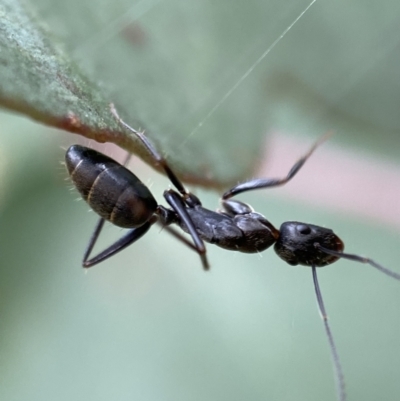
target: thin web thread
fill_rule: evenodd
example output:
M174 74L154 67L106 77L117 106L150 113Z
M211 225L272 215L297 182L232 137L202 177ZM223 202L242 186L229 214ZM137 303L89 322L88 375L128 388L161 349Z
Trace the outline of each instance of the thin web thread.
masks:
M141 0L107 25L106 27L91 38L87 39L83 44L75 48L75 54L94 50L102 43L116 35L134 20L140 19L145 14L163 0ZM309 4L282 33L266 50L250 67L242 76L209 112L188 135L183 141L180 146L181 147L185 144L220 107L240 85L275 47L286 35L289 31L303 16L317 0L312 0Z
M312 0L311 2L298 16L283 32L266 50L250 67L242 76L220 100L216 104L210 111L198 124L188 135L185 140L181 144L181 146L185 144L187 140L195 134L202 126L216 111L230 96L240 85L253 71L263 60L276 46L285 36L289 31L303 16L311 7L317 0Z

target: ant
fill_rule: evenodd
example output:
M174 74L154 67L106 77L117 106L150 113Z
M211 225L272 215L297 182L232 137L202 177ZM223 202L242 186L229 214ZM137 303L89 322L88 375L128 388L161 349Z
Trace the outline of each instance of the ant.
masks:
M110 104L111 112L120 124L132 132L152 156L156 165L162 168L175 188L164 191L164 197L170 208L159 205L147 187L127 168L105 155L92 149L78 145L73 145L67 150L65 158L68 171L75 186L83 198L100 217L84 254L82 264L86 269L109 258L138 240L157 222L176 238L199 254L204 270L208 270L209 266L204 241L225 249L247 253L261 252L272 246L279 257L291 265L302 265L311 267L319 310L322 317L333 361L339 401L346 401L344 378L337 350L333 338L318 281L316 268L331 264L342 258L368 264L395 279L400 280L400 274L386 268L368 258L343 252L344 242L330 229L295 221L284 222L278 230L263 216L246 203L231 199L235 195L251 190L275 187L284 185L294 177L319 145L329 137L330 132L315 142L308 152L293 165L286 177L271 179L255 179L238 184L224 193L221 199L222 210L213 211L203 207L199 198L187 190L165 160L156 150L143 132L135 130L120 118L113 104ZM106 220L119 227L130 229L126 234L94 257L90 256ZM186 233L190 234L193 243L170 225L176 224Z

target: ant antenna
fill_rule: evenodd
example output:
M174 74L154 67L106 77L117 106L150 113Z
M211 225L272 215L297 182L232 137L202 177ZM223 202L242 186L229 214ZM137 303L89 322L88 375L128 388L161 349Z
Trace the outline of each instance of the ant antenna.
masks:
M339 401L346 401L347 397L346 395L345 388L344 376L338 353L329 324L328 319L321 292L318 281L316 269L315 265L313 265L312 268L313 279L316 296L320 314L323 321L326 333L328 340L334 367L334 374L336 381L337 393Z
M337 387L337 392L339 401L346 401L344 377L341 365L337 351L330 328L328 323L328 319L322 297L317 277L316 268L313 264L312 269L315 291L321 316L323 320L330 347L332 358L333 359L335 375ZM314 243L314 247L325 253L333 256L371 265L381 272L397 280L400 280L400 274L386 268L369 258L357 255L340 252L329 249L321 246L318 242Z
M384 267L373 260L369 258L353 254L349 254L328 249L322 246L318 243L315 243L314 246L322 251L326 253L337 257L359 262L362 263L368 264L375 268L381 272L395 279L400 281L400 274L393 271L389 269Z

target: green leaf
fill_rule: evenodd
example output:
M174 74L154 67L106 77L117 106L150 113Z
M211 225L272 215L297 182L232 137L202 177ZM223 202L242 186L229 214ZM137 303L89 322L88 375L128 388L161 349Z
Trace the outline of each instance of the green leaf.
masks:
M139 155L152 164L148 155L130 134L121 129L109 111L109 103L113 101L125 120L134 127L146 130L146 134L165 155L184 180L213 187L226 186L250 174L261 151L260 144L264 137L263 89L259 84L259 73L255 73L230 96L226 96L248 65L244 51L262 24L262 19L255 23L256 9L242 3L233 8L226 2L216 5L212 3L196 4L192 2L175 3L173 12L168 12L172 4L150 2L145 10L139 2L134 5L127 1L99 3L87 13L90 2L35 2L36 14L14 1L4 0L1 6L0 101L3 106L23 113L41 122L95 139L100 142L112 142ZM70 54L60 45L48 28L43 26L42 18L65 40ZM104 22L111 32L101 32ZM113 33L113 24L116 20L118 28ZM89 71L91 78L83 70Z
M1 21L0 30L0 102L4 107L21 112L40 122L83 135L89 138L102 142L110 141L146 157L145 152L138 147L135 139L118 126L109 109L109 101L97 84L91 81L71 59L55 39L48 31L38 24L34 17L18 2L5 0L0 6Z
M99 135L97 139L101 139L101 132L106 130L112 119L104 117L108 113L107 104L98 88L82 73L78 67L61 48L50 34L37 24L30 14L18 2L5 0L0 6L1 20L1 32L0 39L1 53L0 70L1 84L0 88L1 104L7 107L24 113L41 122L70 130L74 132L83 133L89 137L95 137L95 132Z
M153 163L148 155L127 132L121 130L109 112L109 103L114 102L123 118L135 128L142 129L182 178L189 182L225 187L251 175L261 156L265 133L275 130L304 133L317 137L332 129L350 145L376 149L375 136L386 137L377 146L386 152L385 143L390 143L388 154L395 156L400 143L399 126L398 54L394 52L400 5L392 0L385 1L385 7L365 6L365 2L311 2L307 0L283 2L276 0L222 0L218 1L144 0L69 0L26 0L35 12L35 18L15 1L5 0L1 3L0 103L46 123L76 132L97 140L113 142Z

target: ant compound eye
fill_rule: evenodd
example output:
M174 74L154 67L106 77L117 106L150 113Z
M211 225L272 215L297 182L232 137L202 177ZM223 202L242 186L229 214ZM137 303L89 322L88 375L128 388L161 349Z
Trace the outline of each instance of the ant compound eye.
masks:
M296 228L299 233L303 235L307 235L311 233L311 227L305 224L298 224Z

